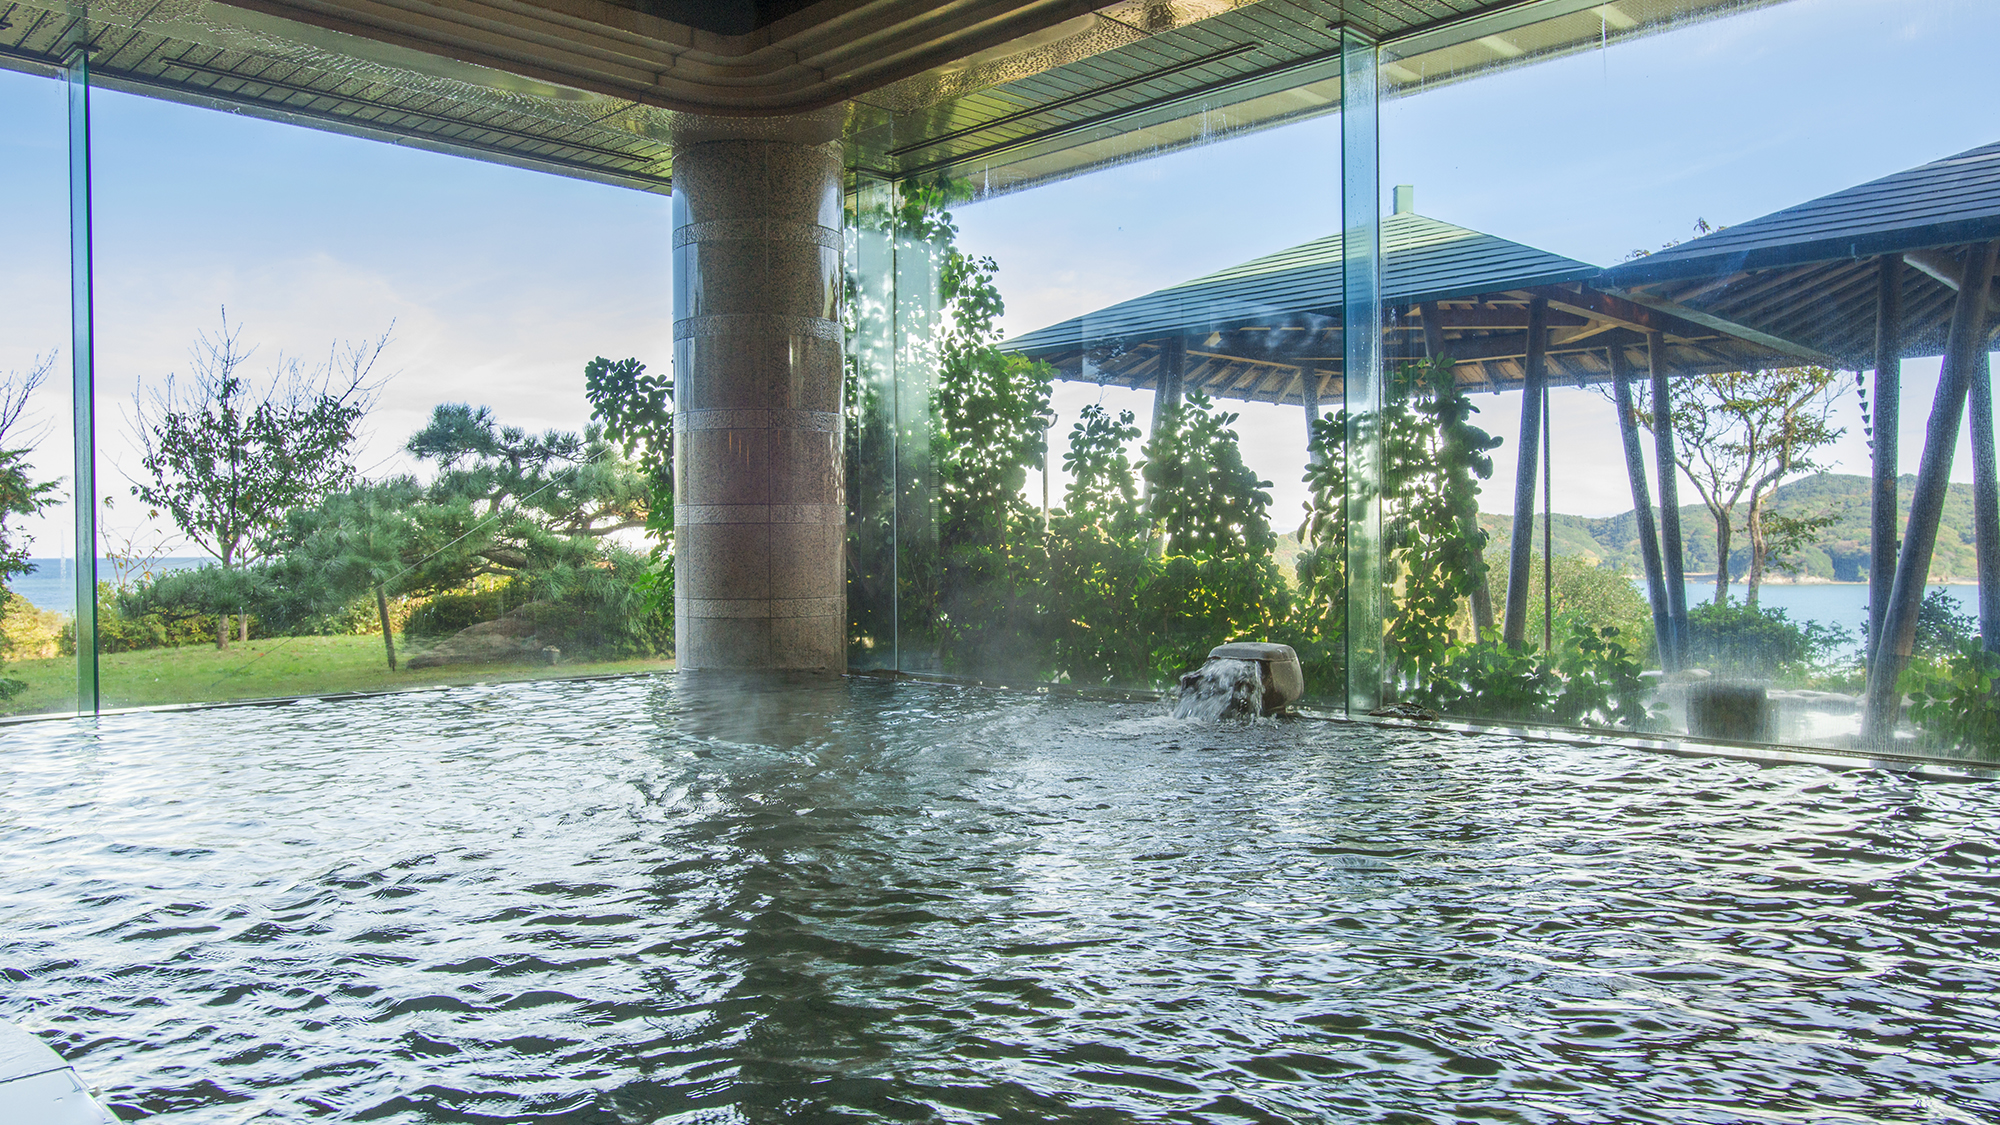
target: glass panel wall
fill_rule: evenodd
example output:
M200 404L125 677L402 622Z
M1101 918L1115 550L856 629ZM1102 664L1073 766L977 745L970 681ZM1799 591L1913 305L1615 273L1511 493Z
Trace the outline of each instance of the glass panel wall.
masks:
M1386 322L1393 369L1426 373L1404 382L1412 445L1385 466L1392 689L1404 702L1450 716L1679 733L1740 741L1953 754L2000 751L1985 681L2000 624L1979 619L1981 561L2000 556L1983 482L1993 479L1987 351L1994 323L1975 295L1990 284L1989 242L2000 230L1980 194L2000 166L1978 82L1977 44L2000 30L2000 15L1973 6L1782 3L1626 39L1646 5L1604 5L1539 20L1534 5L1470 42L1392 44L1384 62L1383 180L1416 185L1414 209L1607 271L1532 270L1513 283L1390 303ZM1469 558L1483 537L1485 584L1445 601L1424 577L1434 558ZM1825 62L1863 56L1882 74L1925 74L1925 80L1854 87ZM1431 505L1469 484L1478 494L1476 531L1438 520ZM1544 44L1595 40L1595 49L1546 53ZM1484 594L1490 619L1465 596Z
M900 188L905 224L925 232L916 273L860 220L849 234L854 312L897 305L893 344L854 334L852 363L899 392L908 450L927 449L931 463L916 471L861 430L850 501L858 516L893 493L910 512L909 482L929 479L932 499L899 552L903 668L1002 682L1155 689L1203 666L1212 648L1233 641L1289 644L1302 653L1318 700L1345 702L1345 477L1304 474L1316 432L1329 465L1345 453L1344 212L1340 187L1344 149L1338 106L1341 35L1316 25L1329 59L1304 76L1298 105L1318 104L1322 114L1256 134L1231 134L1219 113L1212 141L1180 152L1018 192L988 191L1010 177L972 172ZM1372 266L1376 255L1373 192L1359 193L1353 261ZM854 600L857 622L887 611L880 595ZM1359 131L1364 156L1373 157L1372 128ZM893 353L894 379L874 356ZM927 424L928 443L906 436ZM864 374L857 404L871 400ZM877 291L894 277L896 298ZM875 555L857 539L856 559Z
M1023 189L1066 140L1050 131L1030 159L855 182L848 213L850 663L855 667L1162 689L1226 641L1284 642L1298 654L1308 700L1332 707L1845 747L1953 753L2000 743L1982 684L2000 665L2000 489L1991 448L1986 151L1973 51L1997 18L1966 8L1799 2L1675 24L1668 4L1537 5L1383 46L1316 24L1308 62L1256 88L1286 111L1232 133L1236 105L1169 102L1091 134L1125 165ZM25 594L100 563L95 646L104 705L154 704L664 666L671 647L668 215L665 199L99 90L89 148L64 143L73 116L54 77L7 74L7 203L25 222L0 368L21 408L4 438L33 494L9 513L9 547L26 549L8 625L15 711L76 706L74 600ZM62 383L77 353L64 278L89 282L95 414L72 412ZM92 270L67 270L72 155L92 158ZM1862 93L1822 63L1866 48L1934 81ZM57 439L96 426L83 475ZM76 515L95 521L96 548L73 549ZM1698 121L1664 143L1642 120Z
M1979 684L1991 660L1978 619L1980 546L2000 539L1982 483L1992 479L1982 248L2000 229L1977 201L1984 136L1969 45L1991 29L1984 12L1792 3L1732 9L1677 23L1661 5L1529 6L1455 36L1433 32L1383 48L1379 173L1364 170L1357 121L1324 116L1081 176L954 205L955 240L1002 304L992 348L960 369L942 351L933 395L938 659L949 674L1165 689L1222 641L1283 641L1300 654L1310 703L1366 711L1880 751L1967 753L2000 740ZM1926 53L1962 61L1937 82L1864 95L1820 63L1868 49L1894 22L1898 66L1927 72ZM1379 208L1379 314L1359 337L1338 243L1371 197ZM1819 219L1789 227L1784 211L1831 195ZM1691 120L1669 143L1632 120ZM1381 398L1348 379L1348 368L1378 372ZM1381 605L1357 628L1355 590Z
M904 189L880 179L864 178L849 198L846 219L847 500L849 509L849 668L856 671L938 672L937 484L933 470L933 411L940 363L958 336L959 326L943 321L947 306L941 286L954 252L944 200L919 188Z
M74 711L78 686L74 615L77 560L74 529L71 387L73 363L71 323L68 106L61 74L0 71L0 205L8 231L7 269L0 271L0 588L0 714L17 715Z
M657 552L671 526L670 223L667 198L98 89L94 94L98 497L102 569L98 603L102 705L114 707L411 687L429 684L666 668L672 656L671 570Z

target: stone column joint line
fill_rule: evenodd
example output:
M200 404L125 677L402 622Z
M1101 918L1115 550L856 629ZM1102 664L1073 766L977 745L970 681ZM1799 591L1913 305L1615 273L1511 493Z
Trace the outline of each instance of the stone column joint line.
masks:
M675 430L683 432L698 430L759 430L782 429L829 433L842 432L844 418L839 412L792 409L685 409L677 412L674 419Z
M686 224L674 229L672 243L676 249L692 244L720 241L754 241L807 244L838 251L843 249L841 232L812 222L759 219L716 220Z
M747 313L743 314L718 314L690 317L674 322L673 340L733 337L806 336L834 342L842 341L842 332L838 321L823 318L780 314Z

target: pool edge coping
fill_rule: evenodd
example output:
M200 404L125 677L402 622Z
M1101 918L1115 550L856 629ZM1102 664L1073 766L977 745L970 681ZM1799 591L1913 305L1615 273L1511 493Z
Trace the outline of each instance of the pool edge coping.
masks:
M1288 713L1301 720L1380 728L1452 733L1469 737L1501 736L1573 746L1613 746L1690 757L1719 757L1770 764L1812 764L1845 769L1881 769L1949 780L2000 780L2000 763L1963 758L1740 742L1685 736L1670 736L1505 722L1482 722L1460 719L1419 720L1336 713L1298 707ZM678 675L678 668L609 673L420 685L371 691L350 691L102 709L91 716L63 712L0 717L0 728L33 723L157 713L174 713L232 708L284 706L304 702L337 702L471 688L559 682L596 682ZM849 670L838 675L844 679L923 683L1106 702L1161 702L1164 692L1040 682L994 681L890 670Z

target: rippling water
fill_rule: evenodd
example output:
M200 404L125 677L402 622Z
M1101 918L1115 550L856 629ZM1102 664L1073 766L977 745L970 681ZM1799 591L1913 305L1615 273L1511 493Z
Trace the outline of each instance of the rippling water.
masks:
M1992 785L1301 722L1210 728L1164 718L1160 709L882 682L766 683L753 693L687 675L656 680L510 685L356 701L108 718L95 731L49 722L6 729L0 786L0 1009L68 1054L122 1115L191 1122L1280 1121L1458 1122L1982 1121L2000 1117L1999 800Z

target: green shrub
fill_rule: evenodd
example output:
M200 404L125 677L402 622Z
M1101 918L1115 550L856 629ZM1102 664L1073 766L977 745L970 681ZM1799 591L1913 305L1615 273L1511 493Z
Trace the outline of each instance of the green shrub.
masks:
M1689 661L1718 672L1764 676L1783 679L1802 679L1852 645L1852 634L1842 626L1816 621L1794 623L1783 609L1758 607L1730 600L1720 603L1703 603L1689 610Z
M1911 653L1915 656L1941 659L1957 653L1964 643L1978 635L1979 627L1975 615L1958 612L1958 601L1943 586L1931 588L1920 603ZM1861 629L1864 647L1869 639L1869 622L1864 618Z
M191 572L167 572L121 589L100 581L97 600L97 641L99 652L116 653L215 642L217 619L207 608L208 595L200 589L202 580L180 577ZM75 621L65 622L59 644L64 656L76 653Z
M1614 627L1624 647L1640 659L1651 659L1656 649L1650 605L1627 574L1615 566L1603 565L1585 557L1558 555L1553 558L1551 591L1554 613L1552 635L1560 647L1579 622L1594 629ZM1525 636L1530 644L1539 645L1543 634L1542 558L1539 553L1531 557ZM1497 538L1487 553L1492 562L1488 572L1488 592L1498 618L1506 602L1508 538Z
M1452 645L1441 662L1433 666L1424 687L1412 693L1412 699L1446 714L1581 726L1638 729L1649 718L1652 687L1641 677L1641 663L1621 639L1616 626L1596 628L1579 620L1570 622L1570 631L1552 656L1532 649L1512 650L1496 640Z
M1917 656L1897 684L1910 697L1910 715L1927 741L1937 747L1971 752L1981 756L2000 756L2000 700L1994 689L2000 682L2000 655L1986 652L1976 639L1961 641L1955 650L1940 657Z
M439 594L422 603L410 613L403 630L406 635L415 638L430 638L451 636L475 624L497 619L527 600L520 592L513 592L510 599L510 583L483 590Z

